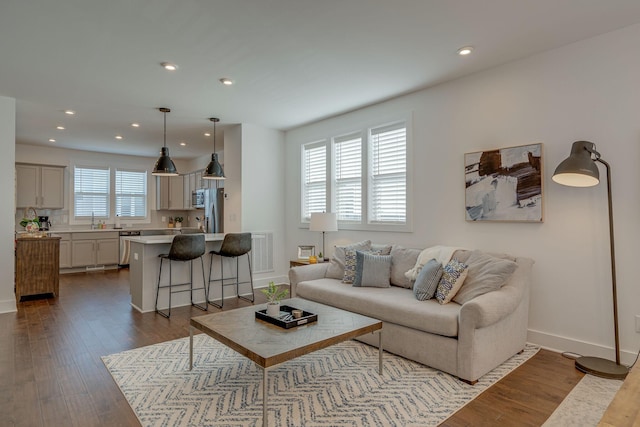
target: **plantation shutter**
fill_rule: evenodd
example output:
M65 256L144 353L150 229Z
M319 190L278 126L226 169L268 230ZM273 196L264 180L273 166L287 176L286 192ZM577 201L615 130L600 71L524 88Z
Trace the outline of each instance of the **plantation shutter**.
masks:
M369 223L406 223L407 198L406 189L407 174L406 141L406 122L394 124L370 129L370 160L371 164L369 194Z
M109 204L110 172L109 168L91 167L76 167L74 169L74 218L88 218L93 216L103 218L109 217Z
M325 142L303 145L303 203L302 216L304 221L309 221L312 212L326 212L326 199L327 185L326 181L327 161L326 157L327 149Z
M336 210L339 221L355 221L360 222L362 217L362 136L358 133L334 139L335 167L335 192Z
M137 171L117 169L115 178L116 182L116 215L121 217L136 218L145 218L147 209L147 171Z

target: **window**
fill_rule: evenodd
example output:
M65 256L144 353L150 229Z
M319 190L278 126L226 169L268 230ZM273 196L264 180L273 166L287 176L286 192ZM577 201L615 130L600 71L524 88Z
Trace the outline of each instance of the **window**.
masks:
M74 215L75 219L90 218L93 216L100 218L109 218L110 172L109 168L90 167L80 167L76 166L74 170Z
M136 218L145 218L147 211L147 171L138 171L117 169L115 175L115 201L116 215L121 217Z
M302 224L309 221L311 212L336 212L340 228L355 230L411 231L411 225L408 175L410 146L407 141L409 117L398 121L366 127L361 130L311 143L302 146ZM327 141L331 141L331 150L327 150Z
M302 181L303 185L302 192L302 216L305 221L309 221L312 212L326 212L327 192L327 162L326 155L327 151L326 142L323 141L303 146L302 163L303 177Z
M362 138L359 133L345 136L334 139L335 202L335 210L339 221L345 221L360 222L362 217Z
M403 122L392 125L370 129L369 142L370 151L369 156L370 161L369 190L369 223L395 223L402 224L406 222L406 208L407 204L406 177L407 167L406 126Z

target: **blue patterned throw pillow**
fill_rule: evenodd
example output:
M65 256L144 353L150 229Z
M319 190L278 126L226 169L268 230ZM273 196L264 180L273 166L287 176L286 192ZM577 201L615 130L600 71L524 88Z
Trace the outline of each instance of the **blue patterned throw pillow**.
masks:
M413 293L417 300L424 301L433 298L437 289L441 278L443 274L443 266L435 259L431 259L421 269L417 277L413 287Z
M461 287L468 273L467 265L458 261L457 259L452 259L443 269L443 273L436 291L436 298L440 304L445 304L451 301Z
M353 284L356 287L390 287L390 275L392 258L391 255L378 255L368 252L356 251L356 263L355 278Z
M354 283L356 271L356 254L357 250L348 248L345 251L345 263L344 270L343 283L352 284ZM381 254L379 250L370 250L366 251L361 252L377 255Z

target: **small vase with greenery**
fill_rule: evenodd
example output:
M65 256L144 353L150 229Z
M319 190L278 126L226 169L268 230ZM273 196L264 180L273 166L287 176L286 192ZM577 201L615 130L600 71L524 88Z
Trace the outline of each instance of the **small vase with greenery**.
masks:
M288 289L281 289L278 285L277 287L273 281L270 281L267 288L260 290L266 296L267 300L267 315L274 317L278 317L280 313L280 301L287 296L289 292Z
M183 220L183 217L177 216L174 218L175 224L175 228L181 228Z

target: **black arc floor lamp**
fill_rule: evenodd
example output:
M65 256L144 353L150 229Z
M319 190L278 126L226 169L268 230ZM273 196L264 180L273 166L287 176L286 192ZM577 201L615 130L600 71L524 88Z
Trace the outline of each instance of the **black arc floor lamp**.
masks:
M620 364L620 353L618 321L615 256L614 233L612 205L610 164L601 159L600 153L596 151L594 143L586 141L577 141L573 143L569 157L560 163L557 167L552 178L557 183L564 185L576 187L589 187L599 184L599 170L595 162L602 163L606 167L609 223L613 305L616 362L606 359L597 357L583 356L576 359L575 366L580 371L600 377L616 379L624 379L629 372L629 368Z

